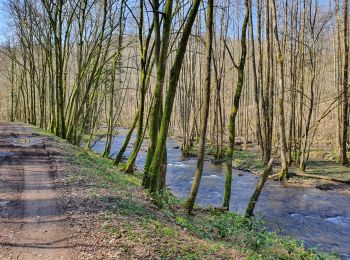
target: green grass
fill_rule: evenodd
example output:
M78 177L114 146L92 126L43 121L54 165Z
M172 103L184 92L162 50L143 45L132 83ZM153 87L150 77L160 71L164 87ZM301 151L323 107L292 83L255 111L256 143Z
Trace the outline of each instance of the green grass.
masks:
M306 170L306 173L311 174L326 176L341 179L350 179L350 168L342 165L334 161L326 160L310 160L308 163Z
M267 166L264 166L263 162L259 159L259 155L254 152L246 150L240 150L236 149L235 148L233 158L234 156L233 165L234 167L238 169L254 171L261 171Z

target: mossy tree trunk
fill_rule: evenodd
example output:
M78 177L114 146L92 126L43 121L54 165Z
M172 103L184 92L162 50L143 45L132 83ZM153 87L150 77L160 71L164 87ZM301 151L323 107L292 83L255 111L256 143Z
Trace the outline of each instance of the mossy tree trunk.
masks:
M158 134L161 121L163 106L163 99L162 94L163 92L164 80L166 72L166 65L168 53L169 46L171 25L172 19L172 12L173 0L167 0L165 4L163 15L163 28L162 39L160 39L160 30L159 7L159 0L153 0L154 16L155 45L155 56L157 68L156 82L153 99L153 105L151 109L149 132L150 134L150 144L148 150L144 169L143 184L145 188L149 188L149 170L153 157L156 147ZM166 153L166 147L165 149L164 153Z
M269 174L271 173L273 164L273 159L271 158L268 164L266 169L263 172L260 177L255 190L251 198L246 210L245 217L248 218L252 217L253 215L254 209L259 197L262 190L267 179Z
M247 51L246 36L247 28L249 20L249 0L245 0L245 14L242 26L241 33L241 55L239 65L236 67L238 72L238 76L234 98L229 121L229 141L226 158L226 172L224 194L222 207L228 210L230 201L231 194L232 176L232 164L233 156L235 141L236 119L237 114L238 110L242 91L244 83L244 71L246 60ZM232 54L230 55L232 61L235 65Z
M344 0L343 5L343 26L344 56L343 79L343 109L342 128L342 132L340 152L340 160L341 164L345 165L349 164L347 156L347 152L348 130L349 123L348 112L349 108L348 99L348 83L349 55L348 22L348 0Z
M138 123L137 128L136 139L134 144L133 149L124 169L125 172L133 172L136 159L138 153L142 143L143 137L144 125L145 103L146 94L148 79L149 70L151 62L152 51L148 52L149 47L152 33L153 29L153 26L150 26L148 34L145 40L143 36L144 22L144 1L140 0L140 17L138 23L139 36L140 52L140 65L141 69L140 76L139 103L138 114Z
M169 84L166 97L164 110L161 123L155 151L152 160L150 168L150 193L153 194L160 191L160 183L162 160L159 160L164 157L166 143L173 106L175 96L180 73L188 41L199 7L201 0L194 0L188 16L187 21L184 27L183 33L179 43L178 48L176 52L174 62L170 72Z
M204 103L202 107L202 113L201 128L198 155L197 163L196 167L195 174L190 193L188 198L184 205L184 207L188 209L189 212L192 211L195 202L199 187L202 176L204 160L205 148L207 128L209 112L210 100L211 74L212 51L213 39L213 0L208 0L207 10L206 25L207 29L206 38L206 59L205 78L204 95Z
M133 121L132 125L128 131L128 132L122 146L119 151L114 162L115 165L119 165L123 158L123 156L126 150L131 138L138 121L139 117L139 113L138 115L137 113Z

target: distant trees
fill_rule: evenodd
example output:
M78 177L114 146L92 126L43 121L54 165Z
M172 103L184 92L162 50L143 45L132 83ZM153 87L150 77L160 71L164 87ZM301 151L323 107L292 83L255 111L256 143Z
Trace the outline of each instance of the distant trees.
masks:
M261 136L261 140L259 140L259 145L261 153L261 158L266 165L271 157L272 151L273 124L274 122L274 93L275 89L274 84L274 76L271 72L273 67L274 61L272 46L270 8L269 0L267 0L264 7L264 0L257 0L257 19L258 57L258 61L257 72L252 72L257 74L257 84L258 84L255 95L256 95L255 100L256 109L259 109L260 117L256 116L256 122L257 136ZM263 26L263 13L265 18L265 30ZM265 31L265 38L263 33Z
M289 177L288 173L287 150L286 136L285 127L285 114L284 110L285 102L285 75L284 71L285 67L284 63L285 55L282 49L282 44L280 40L278 29L277 16L275 0L272 0L271 3L273 22L273 27L274 35L277 46L277 61L279 69L279 92L280 90L278 101L279 121L280 151L281 171L280 178L283 179L286 177Z
M43 0L36 3L32 1L10 1L8 6L16 26L16 32L18 40L12 54L7 52L8 56L19 66L20 70L14 71L14 74L21 73L24 81L19 83L19 89L23 89L23 99L25 103L23 110L24 121L35 124L38 117L40 127L47 127L59 136L67 139L73 143L79 143L82 135L86 133L86 127L92 125L91 118L96 104L100 102L98 96L104 85L110 79L107 75L112 59L117 63L121 47L112 49L112 38L117 28L123 28L122 21L117 19L117 1L104 1L98 2L85 0L72 2L68 1L61 1L55 2ZM40 114L36 113L37 106L35 101L38 96ZM123 29L118 32L123 35Z

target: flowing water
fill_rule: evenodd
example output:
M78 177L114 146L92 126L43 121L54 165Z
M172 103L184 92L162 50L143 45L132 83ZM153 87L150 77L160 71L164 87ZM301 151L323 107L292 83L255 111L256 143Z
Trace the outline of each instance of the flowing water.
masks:
M325 191L310 187L300 187L293 185L284 184L274 181L268 181L265 186L257 204L254 213L262 217L267 221L269 228L283 235L287 235L304 242L305 246L309 248L318 248L323 251L334 251L345 259L350 259L350 195L334 191ZM168 168L166 182L174 195L180 198L186 198L192 183L196 162L196 158L188 158L183 156L180 149L176 149L179 144L176 139L169 139L167 143L168 157ZM202 206L220 206L223 195L225 175L224 165L215 165L206 160L203 175L197 199L198 204ZM230 210L243 214L251 195L254 190L258 177L248 172L234 170L233 175L232 190ZM121 128L118 135L114 137L112 146L111 155L115 156L124 141L126 130ZM143 167L146 156L146 147L142 147L135 164L140 168ZM101 140L93 145L93 150L100 153L104 150L105 142ZM129 156L133 145L130 144L124 156Z

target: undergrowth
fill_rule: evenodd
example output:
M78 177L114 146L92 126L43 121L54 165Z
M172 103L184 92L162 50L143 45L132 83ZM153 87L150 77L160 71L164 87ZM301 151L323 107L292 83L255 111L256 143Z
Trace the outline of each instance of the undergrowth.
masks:
M115 193L115 203L110 213L130 217L133 221L133 226L129 226L126 236L130 239L140 239L145 243L154 239L166 240L166 246L161 242L157 245L159 254L164 257L180 256L188 259L211 258L222 248L239 251L237 252L252 259L326 259L337 258L333 255L322 254L312 250L305 250L303 244L289 237L282 237L273 232L268 231L263 222L255 220L247 220L234 212L220 212L214 209L208 209L204 210L196 208L194 215L189 215L180 209L183 201L168 193L164 196L162 209L155 208L146 195L141 198L135 195L135 190L141 191L141 174L137 172L131 175L122 173L119 169L113 166L111 161L89 152L89 153L78 153L70 157L71 162L79 166L79 174L95 177L104 177L98 181L103 188L111 184L119 187ZM180 242L184 231L190 235L206 242L205 246L201 243L188 247ZM118 227L113 227L110 231L119 234ZM138 233L141 227L142 234Z

